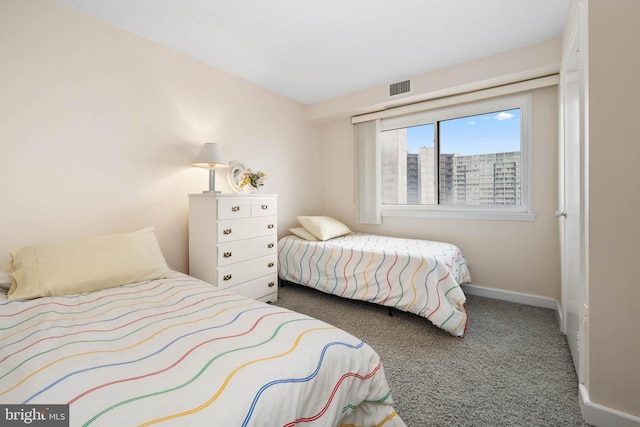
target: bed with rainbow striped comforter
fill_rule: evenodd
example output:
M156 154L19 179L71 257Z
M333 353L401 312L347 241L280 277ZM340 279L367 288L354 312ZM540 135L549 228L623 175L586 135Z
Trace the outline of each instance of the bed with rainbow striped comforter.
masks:
M220 290L204 282L179 273L173 273L168 279L154 280L80 295L49 297L28 301L8 301L4 293L0 294L0 399L3 404L69 404L70 426L145 426L157 424L176 426L308 426L370 425L405 426L393 408L390 391L379 356L369 345L341 330L311 317Z
M389 237L355 232L344 236L318 242L310 242L293 235L284 237L278 242L279 279L310 287L342 297L367 301L423 316L439 327L455 336L464 336L467 322L466 299L460 285L471 281L467 263L459 248L452 244L440 242Z

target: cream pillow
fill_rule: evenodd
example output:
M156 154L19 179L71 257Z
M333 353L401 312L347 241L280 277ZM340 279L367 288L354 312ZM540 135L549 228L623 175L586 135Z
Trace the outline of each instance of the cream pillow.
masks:
M305 240L310 241L318 241L318 239L303 227L296 227L298 228L293 228L289 229L290 232L299 237Z
M323 241L350 233L351 231L347 226L332 217L326 216L298 216L297 218L301 225L308 231L318 239Z
M13 283L8 293L8 300L31 299L39 297L83 293L148 280L167 277L169 269L161 252L153 227L148 227L136 232L103 236L46 244L23 247L10 251L11 259Z

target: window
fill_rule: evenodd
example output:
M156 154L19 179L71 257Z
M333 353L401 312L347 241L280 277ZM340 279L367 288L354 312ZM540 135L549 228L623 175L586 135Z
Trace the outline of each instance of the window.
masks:
M452 107L378 119L376 127L376 145L379 155L379 165L375 171L379 178L379 208L382 215L414 215L506 219L533 219L530 209L528 156L530 94L483 101Z

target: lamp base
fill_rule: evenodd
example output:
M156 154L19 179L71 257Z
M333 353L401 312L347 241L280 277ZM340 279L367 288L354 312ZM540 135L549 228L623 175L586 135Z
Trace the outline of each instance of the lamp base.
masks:
M214 167L210 167L209 172L209 189L202 192L205 193L220 193L220 191L216 191L215 188L215 171Z

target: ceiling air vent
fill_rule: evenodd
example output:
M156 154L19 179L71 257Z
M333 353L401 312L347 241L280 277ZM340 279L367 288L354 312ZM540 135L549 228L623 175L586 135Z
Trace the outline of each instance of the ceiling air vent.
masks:
M389 97L393 97L406 94L411 92L411 79L406 80L389 84Z

